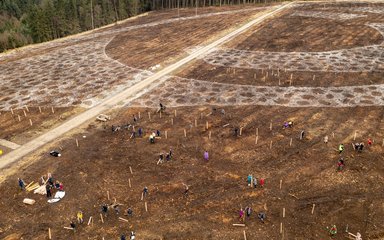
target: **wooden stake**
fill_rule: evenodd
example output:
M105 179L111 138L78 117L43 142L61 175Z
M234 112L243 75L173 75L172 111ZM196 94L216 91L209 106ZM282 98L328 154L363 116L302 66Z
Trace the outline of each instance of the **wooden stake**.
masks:
M162 114L161 111L159 112L160 120L162 118Z
M175 108L174 112L174 116L177 117L177 110Z
M283 223L281 221L280 226L280 234L282 234L283 230Z
M271 139L270 146L270 150L272 147L272 145L273 141Z
M259 129L257 127L256 130L256 136L258 136Z
M141 113L139 111L138 116L139 120L141 117Z
M150 121L151 120L151 116L149 111L148 113L148 117Z
M357 131L355 131L354 134L354 142L356 139Z
M333 139L335 137L335 133L333 131L332 133Z
M79 143L77 137L76 140L76 146L79 147Z
M209 128L209 124L207 120L206 122L206 128L208 131Z
M195 119L195 127L197 127L197 119Z
M148 209L147 202L145 202L145 211L148 212Z
M233 224L233 226L236 226L245 227L245 224Z
M311 214L313 215L314 214L315 204L313 204Z
M167 131L165 131L165 137L167 140L168 135L167 137Z
M18 120L20 123L21 119L20 115L16 115L18 116Z
M282 180L280 180L280 189L282 189Z
M27 115L25 110L23 110L24 115L26 118Z
M39 107L39 112L42 113L41 107L39 105L38 109Z
M131 187L131 181L129 177L128 181L130 189Z
M247 240L246 233L244 229L243 233L244 237L244 240Z
M29 111L29 110L28 106L25 106L25 107L27 111L28 113Z
M63 229L74 230L74 228L68 227L62 227L65 228Z
M55 108L51 107L51 111L53 115L55 112L54 113L54 109Z
M211 139L211 131L209 131L209 139Z
M141 198L141 202L143 200L144 194L142 191Z
M120 217L119 216L119 220L126 222L129 222L127 219Z
M108 190L107 192L107 197L109 201L110 199L110 195Z
M242 131L243 127L241 127L239 133L240 137L242 135Z
M101 222L104 223L103 217L101 213L100 214Z
M129 166L130 172L132 175L133 173L131 166Z
M187 137L186 129L184 129L184 137Z
M257 134L255 141L255 145L257 145L258 141L258 136Z
M171 125L175 124L174 123L173 118L171 118Z
M32 127L33 124L31 119L29 119L30 124Z
M285 208L283 208L283 218L285 218Z
M14 116L14 112L12 108L10 108L12 116L13 114Z
M291 137L290 142L290 146L292 146L292 143L293 139Z
M313 75L313 82L315 79L315 75Z
M272 120L270 123L270 131L272 131Z
M92 215L91 217L90 215L89 220L87 225L89 226L92 220Z
M52 239L51 230L52 229L48 228L48 235L49 239Z

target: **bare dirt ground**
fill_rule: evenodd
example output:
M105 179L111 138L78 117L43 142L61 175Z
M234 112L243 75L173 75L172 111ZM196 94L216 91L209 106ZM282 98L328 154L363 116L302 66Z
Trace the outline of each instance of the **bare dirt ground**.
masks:
M244 229L248 239L331 239L326 228L336 223L339 231L333 239L347 239L346 228L352 233L361 232L364 239L384 239L383 172L384 124L382 72L383 5L339 3L319 4L305 3L293 8L191 64L156 88L129 104L134 107L111 110L112 120L106 124L91 122L87 126L44 148L44 154L33 154L16 165L1 171L0 184L0 239L48 239L48 228L52 229L53 239L116 239L120 234L135 231L138 239L244 239ZM121 41L111 41L110 46L113 57L127 64L143 67L149 67L190 51L196 46L182 44L186 39L176 42L175 23L169 22L170 29L158 23L153 26L168 33L161 38L169 37L175 48L166 49L154 48L161 56L158 60L152 55L136 62L128 55L133 52L137 55L155 46L155 35L143 29L138 29L152 45L144 49L128 49L128 42L137 46L138 38L123 40L130 34L117 26L96 33L100 49L106 48L109 35L116 35ZM62 183L67 194L59 203L52 205L46 202L47 197L21 191L17 186L17 178L22 177L26 182L35 181L49 172ZM89 226L85 223L79 226L75 233L66 229L78 210L83 210L86 223L91 215L95 221ZM110 125L125 125L129 123L144 129L145 137L131 139L132 129L112 133ZM198 20L189 19L186 27L196 27L196 35L192 36L193 45L198 45L211 37L203 38L205 30ZM102 203L113 203L115 198L121 204L119 216L110 210L103 224L99 216ZM105 79L127 69L143 77L152 73L121 64L118 69L102 69ZM246 227L233 227L238 222L238 210L250 205L253 210L251 217L246 219ZM246 184L247 174L266 179L265 187L253 189ZM173 149L174 156L171 161L156 165L159 154ZM154 144L149 144L148 135L155 130L161 130L161 138ZM362 153L356 153L351 147L351 142L364 142L366 147ZM336 163L342 156L347 164L343 172L336 172ZM167 111L161 116L154 110L160 102L166 103ZM63 156L58 159L48 155L49 150L61 148ZM38 201L32 206L23 205L22 201L26 196ZM264 225L256 217L261 210L268 215ZM295 123L293 128L283 129L281 124L289 119ZM234 20L231 16L219 16L215 19L223 19L219 27L230 26L223 18ZM141 201L141 192L146 185L150 194ZM134 217L124 216L127 207L133 208ZM242 135L235 138L233 130L242 127ZM183 196L184 184L189 185L189 197ZM340 155L336 149L342 142L346 150ZM203 160L204 150L209 151L210 161ZM86 55L98 62L102 55ZM96 79L89 79L85 88L90 88ZM307 133L302 141L298 137L301 130ZM4 117L10 122L16 121L7 113ZM92 48L84 47L84 53L92 53ZM137 116L141 116L137 123L133 123L133 115ZM367 146L368 137L374 140L373 145ZM5 136L12 136L7 124ZM128 223L119 221L118 216L128 219ZM330 137L327 145L323 141L324 136ZM95 74L101 74L94 68L88 68ZM66 52L76 47L68 44ZM74 138L81 140L77 148ZM133 21L145 21L144 17ZM287 215L283 219L283 207ZM213 24L210 16L206 20ZM145 201L149 212L145 212ZM280 234L281 222L284 230Z
M351 232L361 232L364 239L379 239L384 237L382 216L384 209L382 202L383 182L382 149L381 142L384 136L377 130L384 128L383 121L376 121L384 116L382 109L375 107L368 108L324 109L265 107L227 107L223 116L220 108L207 117L212 108L178 108L176 118L172 108L160 118L152 109L150 121L145 109L132 109L120 110L108 125L92 124L82 133L72 136L81 139L79 149L71 139L58 143L63 147L62 158L54 158L44 153L36 163L8 178L0 187L3 196L0 207L2 211L0 237L4 238L11 234L19 234L25 239L46 239L49 226L55 239L86 239L115 238L120 234L134 229L139 239L242 239L244 229L249 239L280 239L280 221L284 227L284 239L328 239L326 227L336 223L339 229L339 235L333 239L346 239L344 231L347 224ZM64 183L67 196L60 202L54 205L47 204L45 196L38 196L18 190L16 178L21 176L28 182L35 180L50 171L55 178ZM107 192L121 204L121 217L128 206L133 209L134 215L127 223L121 222L112 210L105 219L105 224L101 223L99 215L101 204L114 202L107 200ZM130 139L131 131L125 130L115 133L110 131L110 124L123 125L132 122L132 114L138 115L139 110L142 115L135 128L142 127L147 134L145 138ZM81 225L76 233L64 229L79 209L83 210L87 221L90 215L96 218L93 226ZM251 206L255 212L246 221L247 228L236 228L231 225L238 222L237 215L240 207ZM358 131L356 141L365 141L371 137L375 143L360 154L355 153L350 145L353 140L354 131ZM246 186L246 176L250 173L259 178L266 178L266 187L254 189ZM336 171L336 163L340 156L335 148L341 143L346 144L346 151L341 155L346 161L346 169L341 173ZM171 161L156 165L160 152L167 152L171 147L175 155ZM158 128L163 136L152 146L148 141L148 134ZM267 212L267 222L261 224L255 215L259 211ZM289 119L295 122L294 128L284 130L281 126L282 122ZM36 199L37 203L32 206L22 205L22 199L26 197ZM144 186L149 187L149 196L140 201L141 192ZM242 136L233 137L233 128L243 126ZM183 183L190 185L190 196L183 197ZM308 132L305 140L300 141L297 136L303 128ZM202 157L204 149L210 152L210 160L206 163ZM322 142L324 135L330 136L328 146ZM314 215L311 215L312 204L316 204ZM257 146L255 142L257 127L259 136ZM286 208L286 217L282 218L282 208ZM148 203L149 212L145 212L144 202ZM270 122L274 123L272 131L268 130ZM278 184L281 178L283 182L281 191ZM209 129L205 130L206 120L209 124ZM292 147L288 146L292 137ZM188 134L184 137L183 128ZM131 165L133 174L128 170ZM132 189L128 184L130 178Z
M383 84L382 74L384 63L381 56L383 39L383 15L371 12L373 8L377 10L383 9L384 5L363 3L362 4L342 4L324 8L322 4L305 4L291 9L280 17L269 20L262 26L258 26L228 43L222 48L210 54L178 75L185 78L191 78L222 83L271 86L290 86L291 82L296 86L345 86L367 84ZM361 17L338 19L343 14L356 14ZM328 14L329 18L322 18Z
M225 14L217 16L207 17L202 23L201 19L192 19L181 24L177 21L166 25L160 25L155 28L143 28L134 32L129 32L119 35L110 42L106 48L106 52L108 56L119 61L127 65L142 69L149 69L156 64L160 64L161 66L168 65L186 55L185 48L192 45L205 45L231 31L231 30L252 17L259 11L264 10L263 8L257 9L253 6L252 8L244 8L240 10L242 14ZM126 52L130 54L121 54Z
M83 111L82 109L73 107L67 108L53 108L53 113L52 112L52 108L41 107L41 114L39 108L33 107L28 107L28 112L26 108L13 110L13 116L11 111L5 111L1 112L0 117L0 139L5 139L9 141L14 142L18 144L23 144L55 126L56 126L62 123L66 120L72 115ZM32 122L32 127L30 124L30 118ZM20 115L20 121L18 120Z

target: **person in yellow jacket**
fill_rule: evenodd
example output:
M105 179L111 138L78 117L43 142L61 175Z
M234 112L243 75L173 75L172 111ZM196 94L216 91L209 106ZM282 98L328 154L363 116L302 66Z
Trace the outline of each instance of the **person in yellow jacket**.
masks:
M78 211L77 216L77 220L79 224L82 224L83 222L83 215L82 211Z

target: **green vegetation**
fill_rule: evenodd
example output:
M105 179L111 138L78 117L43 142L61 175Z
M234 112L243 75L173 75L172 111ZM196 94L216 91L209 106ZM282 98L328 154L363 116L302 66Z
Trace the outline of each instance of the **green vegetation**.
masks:
M150 0L50 0L0 0L0 53L5 50L19 47L33 43L38 43L55 39L74 34L95 28L151 10L200 6L202 7L207 6L227 4L256 3L256 0Z

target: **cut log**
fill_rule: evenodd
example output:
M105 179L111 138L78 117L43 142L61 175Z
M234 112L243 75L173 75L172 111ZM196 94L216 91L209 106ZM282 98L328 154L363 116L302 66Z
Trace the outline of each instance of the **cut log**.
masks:
M245 224L233 224L233 226L245 227Z
M74 230L74 228L68 227L64 227L64 229L73 230Z
M32 199L26 198L23 200L23 203L30 205L33 205L36 201Z

